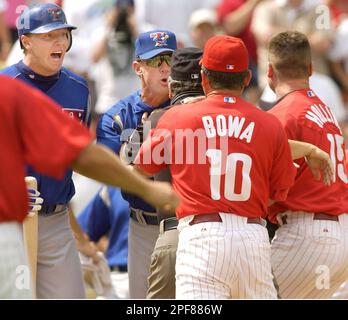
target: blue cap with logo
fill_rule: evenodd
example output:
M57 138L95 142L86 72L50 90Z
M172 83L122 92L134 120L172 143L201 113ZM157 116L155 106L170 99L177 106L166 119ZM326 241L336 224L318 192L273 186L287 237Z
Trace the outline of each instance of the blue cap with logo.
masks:
M135 55L137 59L146 60L154 57L164 52L174 52L177 48L176 39L175 34L169 31L163 30L154 30L149 32L141 33L135 42Z

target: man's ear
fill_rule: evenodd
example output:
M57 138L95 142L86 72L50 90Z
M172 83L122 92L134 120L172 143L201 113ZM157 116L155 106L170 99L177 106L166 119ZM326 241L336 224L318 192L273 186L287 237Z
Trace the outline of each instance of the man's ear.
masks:
M308 69L309 77L312 76L313 72L313 66L312 61L309 66L309 71Z
M29 37L25 35L21 35L20 39L24 48L27 49L28 49L28 48L30 45L31 44L30 37Z
M243 81L244 88L245 86L246 88L249 84L252 78L252 74L251 70L248 70L248 72L246 76Z
M269 61L268 65L267 76L268 78L272 78L274 74L274 70L272 65Z
M141 77L143 74L143 68L141 62L137 61L133 61L132 65L133 69L138 76Z

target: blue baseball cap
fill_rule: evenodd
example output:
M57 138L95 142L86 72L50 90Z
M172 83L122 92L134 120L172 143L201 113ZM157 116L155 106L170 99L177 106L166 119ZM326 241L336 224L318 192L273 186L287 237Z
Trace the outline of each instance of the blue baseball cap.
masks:
M138 37L135 42L135 53L136 59L146 60L152 58L161 53L166 52L172 52L177 49L176 38L175 34L169 31L163 30L154 30L149 32L141 33Z

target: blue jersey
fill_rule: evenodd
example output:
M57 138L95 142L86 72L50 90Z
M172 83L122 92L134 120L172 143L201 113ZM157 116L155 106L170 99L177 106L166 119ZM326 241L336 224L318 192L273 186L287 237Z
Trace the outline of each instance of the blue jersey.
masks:
M142 115L146 112L151 113L154 109L146 104L141 99L141 92L140 90L136 92L118 102L107 111L102 117L98 124L96 132L97 138L97 142L105 145L112 149L115 153L119 154L121 146L128 139L130 131L127 134L127 129L135 129L141 122ZM122 193L123 197L128 201L131 207L149 212L156 212L155 208L154 208L139 198L131 194L126 193ZM170 99L163 104L158 108L163 108L170 105Z
M93 199L89 203L83 211L78 215L77 220L81 227L93 242L97 242L103 236L108 234L109 242L106 254L107 261L110 267L127 267L128 251L128 237L129 215L129 207L127 202L121 197L120 189L109 187L103 187Z
M71 116L75 118L89 126L90 121L89 94L88 85L84 79L64 68L57 74L47 77L42 76L33 72L22 61L1 71L0 74L4 74L13 78L19 79L36 88L43 92L61 106L63 110ZM65 174L64 178L59 180L44 176L36 172L28 165L27 175L36 177L38 184L38 189L41 193L45 205L49 205L64 204L68 203L74 194L75 190L72 179L72 171L68 170ZM54 157L54 154L48 156Z

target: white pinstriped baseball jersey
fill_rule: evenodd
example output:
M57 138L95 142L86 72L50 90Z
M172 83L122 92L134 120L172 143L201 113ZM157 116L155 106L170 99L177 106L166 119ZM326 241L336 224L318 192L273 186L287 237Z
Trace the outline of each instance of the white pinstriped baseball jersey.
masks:
M284 96L270 112L279 118L287 134L288 139L292 139L312 143L328 153L334 166L335 180L329 188L321 182L314 179L304 159L297 160L299 167L294 185L290 188L287 199L272 206L270 212L270 216L273 220L281 214L287 214L287 224L280 227L272 244L272 253L271 258L274 274L279 287L280 296L284 298L329 298L348 277L348 231L347 224L348 202L348 180L345 167L346 163L344 139L336 119L329 107L320 100L311 89L306 88L299 90L295 90Z

